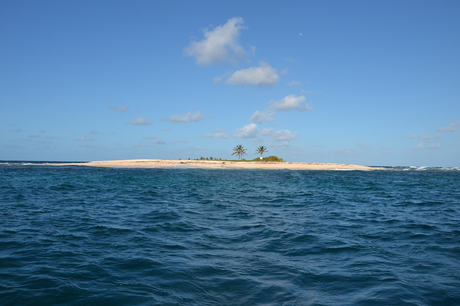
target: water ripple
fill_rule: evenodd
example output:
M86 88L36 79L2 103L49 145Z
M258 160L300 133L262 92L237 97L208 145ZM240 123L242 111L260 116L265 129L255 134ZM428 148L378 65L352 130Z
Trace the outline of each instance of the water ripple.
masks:
M348 171L286 171L175 169L122 169L9 165L0 166L0 291L0 305L35 305L39 304L68 305L302 305L460 305L460 192L460 172L436 169L406 171L399 169L366 172Z

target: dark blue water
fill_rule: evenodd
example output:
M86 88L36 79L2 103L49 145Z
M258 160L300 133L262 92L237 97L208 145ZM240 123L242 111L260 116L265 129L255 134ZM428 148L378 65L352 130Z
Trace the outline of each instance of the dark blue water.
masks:
M2 164L0 171L0 305L460 305L460 170L401 171L397 170L371 171L210 170L202 169L123 169L18 165Z

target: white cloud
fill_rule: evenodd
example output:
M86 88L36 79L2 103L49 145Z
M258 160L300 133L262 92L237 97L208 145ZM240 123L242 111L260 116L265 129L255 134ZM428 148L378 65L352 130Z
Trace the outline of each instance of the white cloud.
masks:
M301 96L297 97L296 95L289 95L279 101L275 101L273 100L272 99L270 108L275 109L279 111L283 111L296 110L301 111L306 110L310 110L313 108L307 103L303 105L302 104L305 100L305 96Z
M290 145L288 141L282 141L281 143L277 143L271 144L270 142L269 146L272 147L290 147Z
M122 145L122 143L118 142L116 142L116 145Z
M204 39L200 41L194 41L188 46L184 48L184 55L195 57L197 64L202 65L207 65L215 63L225 62L231 60L232 58L229 52L238 57L242 56L247 53L239 44L240 29L247 29L243 25L243 19L239 17L235 17L228 20L226 24L217 27L210 31L207 28L203 30L204 34Z
M423 135L421 132L418 137L419 138L426 141L427 140L431 140L433 137L430 135Z
M148 121L147 119L143 117L139 117L139 118L134 119L129 122L128 123L128 124L133 125L149 125L153 122L152 121Z
M352 155L356 153L356 149L351 148L337 147L333 150L335 154L346 155Z
M252 123L238 129L234 132L233 136L239 138L254 138L256 137L258 132L258 128L256 124Z
M189 112L184 115L180 115L178 114L171 116L168 118L163 118L162 121L181 122L193 122L204 121L205 119L203 115L200 111L196 111L195 113Z
M355 146L361 149L361 150L370 151L370 147L365 144L361 143L360 141L356 141L355 144Z
M250 46L251 50L251 53L255 56L256 47L254 46Z
M91 130L89 134L99 134L99 132L94 130Z
M229 138L231 134L225 133L221 130L213 130L214 134L209 133L209 134L202 135L202 137L214 138L221 139Z
M422 140L423 141L430 141L434 139L441 139L442 137L441 133L440 135L439 133L433 136L429 135L425 135L421 133L417 136L415 135L411 135L408 137L413 138L418 138Z
M80 147L91 149L101 149L101 147L94 145L89 145L85 143L81 143L83 144L79 144L79 148Z
M287 74L289 69L289 67L285 68L281 71L281 74Z
M226 75L221 75L223 76L215 77L214 76L213 82L216 84L220 83L224 77Z
M45 133L45 130L43 129L38 132L42 133Z
M427 146L425 146L423 141L422 141L415 147L413 148L416 149L438 149L442 147L438 144L431 144Z
M301 93L306 94L311 94L314 92L310 91L307 91L302 89L301 92Z
M74 140L78 141L93 141L96 139L89 138L83 136L81 137L78 138Z
M110 105L109 108L112 110L119 112L128 112L129 110L129 108L128 107L120 106L115 107L115 106Z
M229 73L228 72L223 75L222 76L214 77L213 82L216 84L220 83L222 80L222 79L226 77Z
M447 127L439 128L438 131L441 132L455 132L459 129L456 127L460 125L460 123L457 121L452 123Z
M268 129L264 128L262 131L262 135L266 136L270 136L270 140L277 141L290 141L295 139L298 133L296 132L292 132L286 129L287 130L281 130L277 131L272 128Z
M303 36L303 33L299 33L299 36Z
M288 82L287 85L289 86L302 85L302 83L294 80L292 82Z
M143 137L143 139L152 139L152 143L155 144L165 144L165 141L157 137L151 136L146 136L148 137Z
M252 67L245 69L239 70L235 72L226 80L226 84L234 86L243 86L247 85L266 86L271 86L277 83L280 79L277 73L277 70L264 62L260 62L258 67Z
M269 122L274 120L274 117L272 117L276 114L274 112L260 111L256 110L252 116L250 117L250 121L261 124L265 122Z

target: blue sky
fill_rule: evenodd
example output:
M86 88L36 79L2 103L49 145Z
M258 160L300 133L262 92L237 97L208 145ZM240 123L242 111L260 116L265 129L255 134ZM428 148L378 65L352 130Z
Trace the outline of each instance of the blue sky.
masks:
M350 163L376 165L460 166L460 1L454 1L169 1L1 1L0 6L0 160L43 160L78 161L147 158L180 159L210 157L231 159L232 148L241 143L248 151L248 158L256 158L256 146L267 145L270 155L276 155L289 161Z

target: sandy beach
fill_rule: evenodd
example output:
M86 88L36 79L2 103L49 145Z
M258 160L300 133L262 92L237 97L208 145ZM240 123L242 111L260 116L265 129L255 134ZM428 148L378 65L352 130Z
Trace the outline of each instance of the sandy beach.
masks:
M240 169L270 169L275 170L279 169L302 170L375 170L376 168L365 166L347 164L325 163L286 162L245 162L223 161L191 160L172 160L150 159L137 159L133 160L121 160L95 161L84 163L69 164L72 165L98 167L127 168L217 168ZM69 165L68 163L61 165Z

